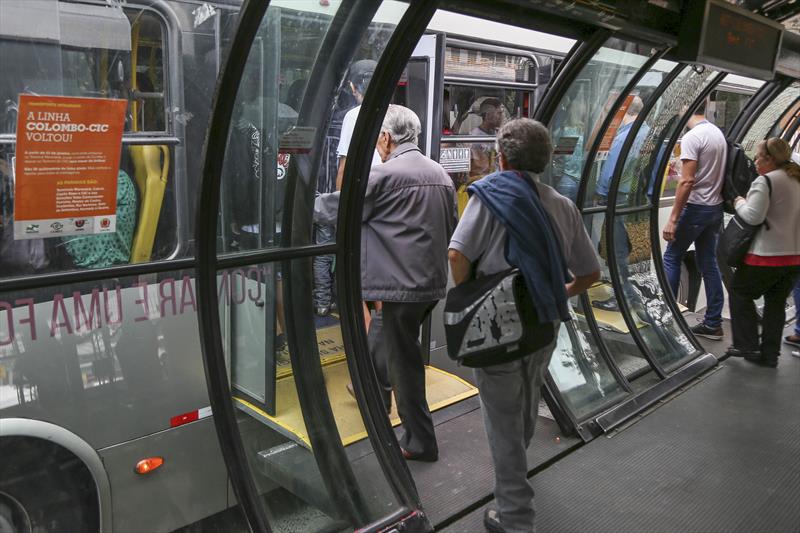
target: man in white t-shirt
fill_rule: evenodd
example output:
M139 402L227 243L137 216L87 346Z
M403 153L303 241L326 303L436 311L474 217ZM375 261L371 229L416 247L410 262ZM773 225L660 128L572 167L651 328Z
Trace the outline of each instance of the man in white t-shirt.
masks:
M341 190L344 169L354 129L365 93L375 69L376 61L364 59L354 62L349 71L347 84L358 104L347 112L343 119L339 143L336 151L339 158L336 185L336 190ZM382 163L379 153L374 150L372 166Z
M335 190L341 189L345 163L361 103L376 66L376 61L365 59L353 63L348 72L346 86L353 96L358 105L347 111L343 118L339 141L336 150L338 159L336 169ZM327 316L333 308L333 279L334 255L325 255L316 257L313 262L314 270L314 299L315 313L319 316ZM314 230L316 244L325 244L333 242L335 234L335 225L317 223ZM380 157L375 151L373 157L373 165L382 163ZM324 190L322 192L328 193L334 191Z
M704 283L707 304L704 321L691 328L694 334L715 340L721 340L723 335L721 314L724 302L723 287L715 253L719 233L723 219L723 199L721 194L727 157L727 144L724 134L704 117L706 105L703 101L688 121L689 132L684 135L681 142L681 153L682 169L671 214L663 232L663 237L668 243L663 260L665 272L674 294L678 292L682 260L690 245L694 244L696 257Z

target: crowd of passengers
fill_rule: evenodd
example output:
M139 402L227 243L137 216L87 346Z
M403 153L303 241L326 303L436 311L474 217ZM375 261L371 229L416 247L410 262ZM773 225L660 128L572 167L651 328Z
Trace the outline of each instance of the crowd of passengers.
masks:
M375 148L381 163L372 166L367 185L361 226L362 296L364 300L370 352L388 413L393 392L404 432L398 441L406 460L436 461L439 453L429 406L426 401L424 359L419 341L422 322L447 292L448 275L455 285L517 267L521 271L540 322L558 325L572 319L567 300L585 291L600 278L601 262L574 200L538 179L551 162L553 148L547 127L526 117L510 120L496 128L497 170L468 185L469 201L458 218L453 180L439 164L426 157L416 145L421 128L419 118L408 107L389 105ZM726 352L761 366L776 367L785 319L785 301L800 276L800 167L791 160L791 147L781 139L772 138L759 143L755 161L760 175L745 197L735 198L736 212L750 224L769 223L757 234L743 265L733 276L729 297L734 331L733 346ZM491 532L534 530L533 490L529 482L526 452L533 436L543 379L556 344L556 337L545 347L502 361L485 360L473 365L495 472L495 505L484 512L484 526ZM681 151L682 166L674 206L662 234L668 243L663 262L673 290L677 292L682 255L694 244L709 304L703 321L693 328L694 334L722 340L722 282L714 254L723 216L722 188L728 146L723 133L705 117L703 105L690 118ZM317 196L314 222L328 224L336 223L339 191ZM765 303L760 335L754 300L763 295ZM619 129L612 146L620 146L630 127ZM800 330L784 340L787 344L800 345ZM633 102L632 119L641 108L640 102ZM767 177L772 183L772 195L766 184ZM555 253L534 253L547 248Z
M437 461L438 450L431 413L426 400L424 359L419 341L421 325L447 290L449 276L455 285L517 267L524 279L539 321L555 326L573 319L567 302L600 279L601 264L572 193L578 172L566 166L554 189L538 179L551 162L553 148L549 131L540 123L527 118L491 123L494 102L490 101L480 108L486 117L476 128L496 135L497 171L487 166L486 175L466 187L469 199L459 218L454 181L441 165L425 156L417 145L422 126L415 112L403 106L390 105L383 120L366 189L362 219L361 281L370 352L388 413L393 394L404 431L399 443L407 460ZM726 353L765 367L777 367L785 315L785 301L794 287L796 309L800 309L800 168L793 160L790 145L778 137L759 142L755 162L759 175L745 197L735 198L736 213L749 224L762 224L741 267L735 271L728 290L734 343ZM483 522L489 531L532 531L534 524L533 490L529 482L526 450L532 440L545 373L556 345L557 336L545 346L510 360L483 360L473 365L495 472L495 506L486 510ZM705 117L702 104L691 117L680 147L682 165L674 205L662 235L668 243L663 264L672 289L677 295L682 257L694 245L708 303L703 320L691 329L696 335L722 340L723 287L715 250L723 218L722 188L728 147L723 133ZM60 254L77 267L93 268L128 262L136 220L137 190L126 172L119 171L116 232L112 234L29 241L13 241L10 216L2 219L2 270L13 269L16 262L47 261L47 254ZM333 226L337 220L342 171L360 106L353 107L343 118L336 190L316 197L314 223ZM349 86L358 104L375 63L360 61L351 68ZM634 98L611 146L615 158L642 105ZM624 225L619 223L618 262L624 279L628 252ZM607 172L598 179L598 203L603 204L612 177ZM800 347L800 328L783 341ZM754 300L764 297L763 319L758 317ZM10 171L4 163L0 168L6 183Z

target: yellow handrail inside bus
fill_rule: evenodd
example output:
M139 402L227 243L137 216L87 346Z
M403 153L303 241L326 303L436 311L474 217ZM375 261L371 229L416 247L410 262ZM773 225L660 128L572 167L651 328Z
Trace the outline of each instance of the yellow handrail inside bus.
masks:
M140 194L140 203L137 223L132 244L130 262L135 263L148 262L151 257L170 167L170 155L168 145L133 145L129 149L134 168L134 179ZM131 34L132 49L131 54L131 88L134 93L138 90L138 56L140 40L140 22L138 18L132 25ZM139 131L139 103L134 97L131 104L133 122L132 127L133 131ZM150 62L152 67L153 57L151 52Z

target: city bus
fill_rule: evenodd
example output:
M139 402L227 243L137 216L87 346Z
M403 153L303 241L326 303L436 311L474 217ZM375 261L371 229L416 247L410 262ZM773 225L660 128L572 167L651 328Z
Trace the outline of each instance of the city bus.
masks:
M0 176L2 219L0 249L0 457L0 519L14 531L71 530L165 531L195 526L237 504L213 424L200 341L193 257L202 154L217 77L228 53L238 22L239 1L0 0ZM575 40L441 10L435 15L407 65L392 100L413 108L423 121L421 148L451 172L463 205L466 185L496 165L491 132L480 129L486 108L493 105L503 118L533 117ZM120 169L135 189L136 217L126 261L95 260L77 253L69 237L13 239L16 129L20 94L127 100ZM325 488L303 477L304 469L314 469L308 428L304 428L285 334L284 288L279 265L271 263L222 270L217 283L229 378L247 450L259 475L259 490L285 529L342 528ZM289 165L296 154L281 141L296 120L316 56L340 2L273 1L250 55L229 142L225 175L242 177L223 186L217 245L225 257L254 249L286 247L281 231ZM553 181L577 152L586 151L602 108L610 104L653 48L653 44L611 43L587 65L570 99L562 103L554 130L558 154L548 180ZM336 315L315 317L316 342L326 382L343 397L335 413L350 425L339 427L344 446L369 447L357 404L346 395L347 361ZM435 313L422 334L439 409L476 394L469 375L446 359L440 315ZM594 402L587 372L569 351L561 350L550 370L560 388L547 397L559 424L559 401ZM331 105L324 159L318 170L318 192L330 192L334 186L337 144L343 113L355 104L344 80ZM379 59L406 4L386 1L375 15L353 58ZM723 82L710 97L717 122L731 121L760 83L744 79ZM620 317L611 310L600 323L612 346L624 346L631 376L644 368ZM638 83L643 98L667 77L676 64L660 59ZM565 130L580 101L581 148ZM247 206L230 184L249 185ZM650 265L650 251L637 251L641 263ZM593 290L604 295L611 287L608 279ZM600 173L600 157L590 172ZM376 491L376 507L386 497Z

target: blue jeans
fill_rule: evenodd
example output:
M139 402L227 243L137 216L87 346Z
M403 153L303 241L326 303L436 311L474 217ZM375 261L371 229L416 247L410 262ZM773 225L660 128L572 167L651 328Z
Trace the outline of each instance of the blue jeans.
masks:
M716 259L716 249L718 237L723 219L723 205L710 206L687 203L679 219L675 232L675 239L669 243L663 257L664 269L674 295L677 295L680 280L681 264L684 256L690 245L694 243L696 256L704 284L707 304L704 322L706 326L714 328L721 326L721 313L724 301L723 287L720 273Z
M315 307L330 307L333 302L334 276L333 273L335 255L320 255L313 258L313 273L314 277L313 294L313 298ZM335 226L324 224L314 224L314 235L316 244L325 244L334 242L336 229Z
M800 336L800 279L796 284L793 291L793 295L795 306L795 329L794 334Z

